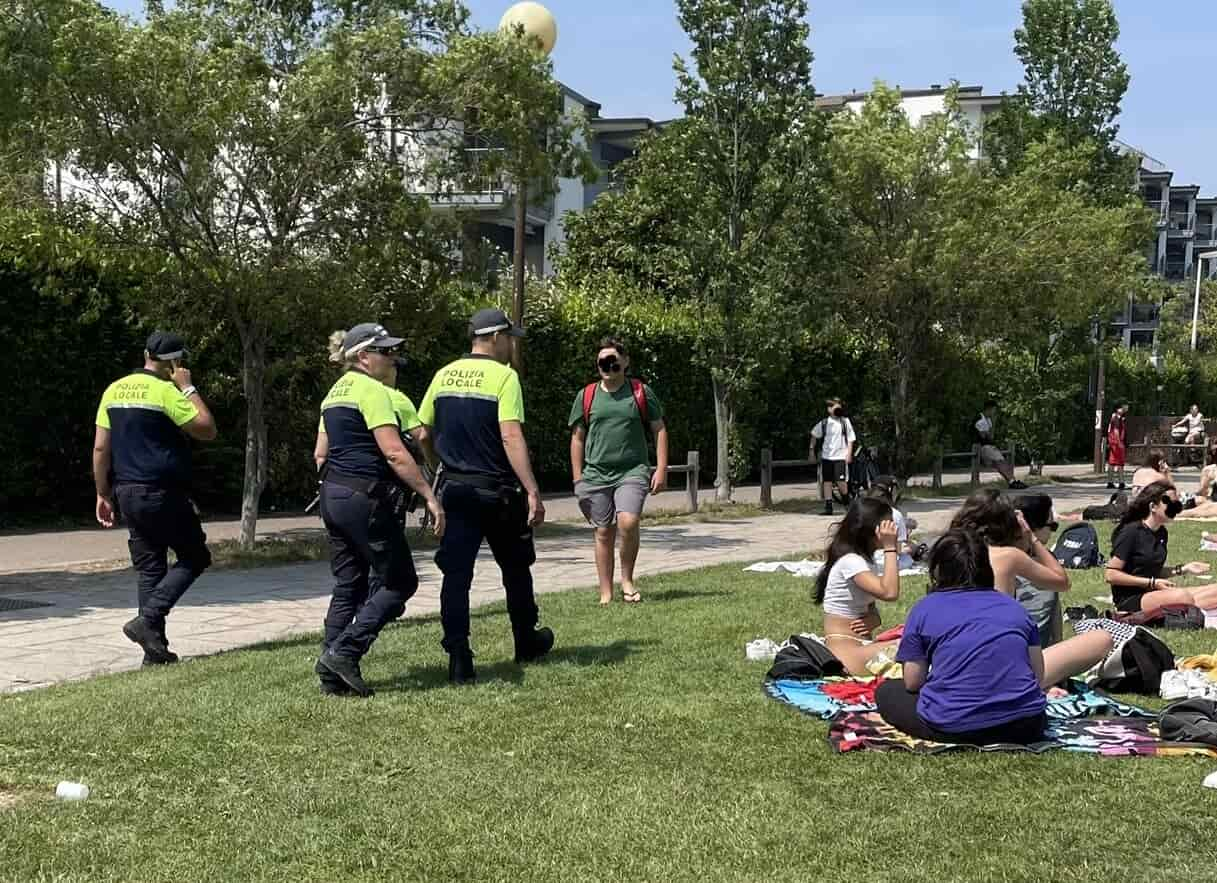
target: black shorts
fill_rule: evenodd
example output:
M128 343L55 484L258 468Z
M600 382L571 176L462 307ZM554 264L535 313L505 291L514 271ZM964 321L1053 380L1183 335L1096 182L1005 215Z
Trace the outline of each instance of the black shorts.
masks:
M846 482L848 479L848 464L843 460L821 460L821 482Z

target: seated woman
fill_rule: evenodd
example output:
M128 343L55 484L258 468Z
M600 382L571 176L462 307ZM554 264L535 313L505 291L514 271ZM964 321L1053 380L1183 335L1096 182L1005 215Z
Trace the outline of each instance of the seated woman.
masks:
M1217 489L1213 486L1217 478L1217 440L1213 440L1208 447L1207 459L1209 464L1202 469L1199 488L1194 497L1194 504L1180 513L1178 519L1192 519L1207 520L1217 518L1217 502L1213 498Z
M992 588L1016 600L1021 596L1029 601L1024 610L1037 629L1049 686L1085 671L1103 659L1113 648L1110 634L1100 629L1062 640L1058 596L1071 588L1068 573L1043 542L1051 533L1052 499L1042 494L1022 498L1036 520L1039 531L1032 529L1024 515L1005 494L994 490L977 491L965 501L951 523L951 527L977 536L986 544L993 578Z
M930 586L928 594L911 609L895 659L903 663L903 680L886 680L876 691L877 710L886 722L914 737L940 742L972 744L1012 743L1025 744L1041 740L1046 727L1045 666L1037 630L1015 600L992 589L994 578L987 546L981 537L967 530L951 529L932 548L929 564Z
M826 561L817 578L815 601L823 606L825 635L828 648L852 674L869 675L868 663L885 651L894 651L895 642L873 643L868 639L881 622L876 605L877 601L896 601L899 595L899 569L897 565L897 531L889 504L877 499L864 498L855 501L848 509L828 547ZM885 561L882 576L877 575L873 555L881 547Z
M917 546L909 541L909 531L916 527L916 520L907 518L898 507L901 499L899 480L895 476L881 475L873 481L865 496L886 502L892 508L892 519L897 529L898 566L902 571L915 566L914 553ZM880 550L875 553L876 564L883 566L883 552Z
M1142 489L1153 483L1163 481L1172 483L1171 470L1166 455L1162 450L1155 448L1148 451L1141 466L1134 472L1130 494L1134 497L1138 495Z
M1111 556L1106 566L1105 577L1110 586L1117 609L1124 612L1152 611L1165 605L1178 604L1192 605L1206 610L1217 609L1217 584L1186 588L1176 586L1170 579L1183 574L1202 575L1210 572L1209 564L1195 561L1167 568L1168 536L1166 526L1182 512L1177 490L1170 482L1160 481L1146 486L1131 503L1124 516L1113 532Z

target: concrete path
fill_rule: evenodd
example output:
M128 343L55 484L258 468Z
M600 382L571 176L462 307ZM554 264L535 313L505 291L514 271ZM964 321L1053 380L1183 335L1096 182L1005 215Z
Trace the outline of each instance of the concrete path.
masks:
M138 667L143 653L121 634L121 625L134 614L134 576L130 570L107 573L81 573L47 562L52 557L80 560L81 546L55 545L41 536L26 538L28 546L46 551L48 558L22 553L40 569L22 573L0 574L0 692L26 689ZM168 630L173 648L183 656L206 655L259 642L319 632L332 583L326 563L206 573L170 616ZM799 556L822 547L832 519L807 515L775 515L751 519L680 523L645 527L639 576L735 561L743 562ZM592 538L588 529L539 539L535 574L538 593L595 585ZM421 581L419 592L408 606L407 616L423 616L437 613L440 575L428 553L416 555ZM911 500L904 510L919 520L923 532L941 531L958 505L958 499ZM1108 493L1099 482L1053 487L1059 512L1105 500ZM475 606L502 599L499 572L486 552L479 560L472 597ZM572 504L560 499L548 508L560 518ZM786 486L776 497L797 495L799 486ZM88 550L115 557L110 547L88 546ZM588 603L594 603L595 589L588 589Z
M112 531L98 528L52 532L25 532L0 535L0 574L48 570L73 569L99 562L128 560L127 533L120 526ZM321 524L318 516L270 516L259 520L258 533L260 537L283 536L296 532L318 530ZM660 509L684 511L688 508L683 476L673 476L673 488L648 502L648 510L653 512ZM546 498L547 520L581 522L582 518L573 496L554 495ZM239 534L239 522L234 519L207 520L204 526L210 542L236 539ZM798 483L774 486L774 500L817 497L818 489L814 483ZM1090 473L1088 467L1072 465L1046 467L1047 474L1076 476ZM735 499L742 503L756 503L759 499L759 486L737 488ZM944 483L966 483L970 478L966 471L944 473ZM703 504L714 502L714 487L701 488L698 501ZM916 476L909 483L929 487L930 476Z

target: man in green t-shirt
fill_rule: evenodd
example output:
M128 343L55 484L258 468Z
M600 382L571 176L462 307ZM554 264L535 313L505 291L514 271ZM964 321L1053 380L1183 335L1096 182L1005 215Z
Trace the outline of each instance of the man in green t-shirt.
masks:
M606 606L613 599L614 551L618 529L623 537L620 551L623 600L629 604L642 601L634 582L634 570L640 543L639 524L646 497L665 488L668 460L668 437L661 403L649 386L626 376L630 361L624 344L613 337L600 342L596 359L600 380L579 391L573 404L568 423L572 430L571 459L574 488L582 512L595 529L596 547L595 551L601 604ZM657 464L653 472L650 466L647 433L654 434Z

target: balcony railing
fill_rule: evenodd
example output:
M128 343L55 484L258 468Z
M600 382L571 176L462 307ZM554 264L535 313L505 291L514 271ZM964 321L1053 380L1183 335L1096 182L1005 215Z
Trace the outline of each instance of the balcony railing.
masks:
M504 153L504 148L465 148L464 153L465 164L457 177L457 191L466 194L503 194L507 189L506 182L507 178L501 166L502 157Z
M1183 233L1189 233L1193 232L1195 224L1195 215L1191 213L1185 212L1172 211L1169 215L1168 220L1168 229L1170 232Z
M1217 238L1217 226L1212 223L1197 223L1195 230L1195 239L1199 242L1210 242Z
M1189 278L1191 273L1192 267L1186 261L1169 259L1164 262L1164 277L1171 280L1181 280Z
M1130 316L1131 324L1137 325L1148 324L1152 324L1158 322L1160 311L1160 306L1156 304L1143 304L1135 303L1132 304Z

